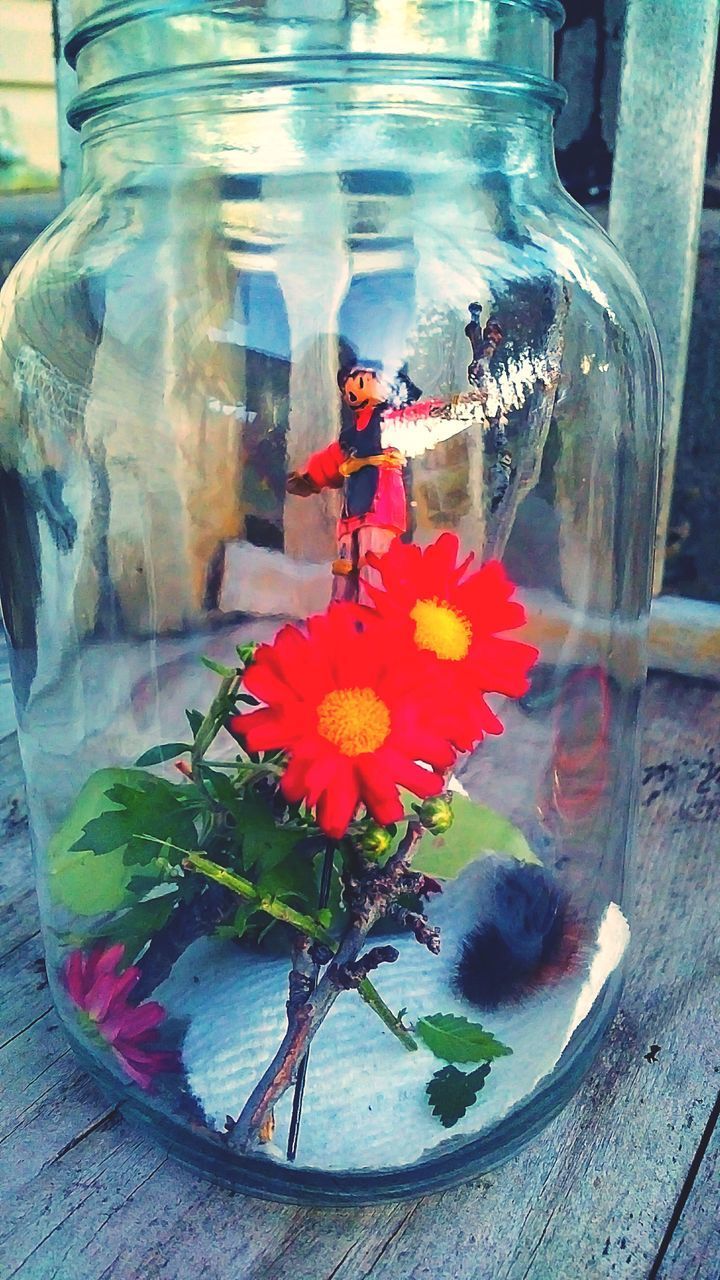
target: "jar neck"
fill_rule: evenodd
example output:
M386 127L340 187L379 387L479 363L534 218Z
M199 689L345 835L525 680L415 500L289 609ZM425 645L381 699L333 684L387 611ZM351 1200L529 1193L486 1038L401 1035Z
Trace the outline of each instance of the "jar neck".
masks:
M159 184L162 174L213 170L222 181L223 175L256 179L286 174L339 176L341 181L353 181L348 175L371 172L404 175L406 181L472 184L485 175L500 174L511 183L557 184L553 147L553 113L550 104L529 94L521 95L502 84L481 87L390 85L384 82L349 86L318 84L158 98L118 106L88 121L83 128L83 184Z
M66 43L66 57L76 67L80 92L68 115L77 128L101 113L175 98L238 94L238 84L249 93L307 87L352 95L369 86L383 85L389 97L412 85L420 103L438 86L498 90L524 98L539 97L556 108L564 102L564 92L553 84L553 35L564 14L558 0L225 0L219 5L202 0L68 0L79 22Z

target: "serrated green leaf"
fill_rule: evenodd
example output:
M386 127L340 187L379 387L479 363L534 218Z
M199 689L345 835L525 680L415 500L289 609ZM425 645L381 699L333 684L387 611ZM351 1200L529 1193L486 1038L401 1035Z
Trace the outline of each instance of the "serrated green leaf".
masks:
M235 788L230 777L218 769L214 769L203 763L202 768L204 781L211 791L214 797L234 818L238 827L242 831L244 826L243 813L244 799Z
M119 807L114 811L102 815L88 824L75 847L79 849L86 848L97 854L103 854L124 845L123 859L126 865L145 866L158 856L158 842L186 848L193 848L196 835L192 814L186 808L184 802L184 789L152 775L140 773L134 776L130 784L118 783L108 791L108 799ZM162 853L172 861L177 861L180 855L171 849L164 849Z
M151 748L138 758L136 762L136 768L146 768L163 763L191 751L192 747L185 743L168 743Z
M144 896L159 880L156 858L159 846L138 837L145 835L193 848L195 828L184 802L185 788L173 786L164 779L133 769L103 769L92 775L83 786L68 817L50 841L48 852L50 887L54 899L80 915L91 916L116 911Z
M463 1016L439 1013L419 1019L416 1028L417 1033L435 1056L451 1063L489 1062L497 1058L511 1054L512 1050L499 1041L478 1023L472 1023Z
M447 1066L434 1074L425 1088L433 1114L439 1117L444 1127L448 1128L453 1127L476 1101L478 1094L482 1089L491 1069L487 1062L471 1073L460 1072L454 1065Z
M442 835L424 834L413 861L413 869L440 879L455 879L466 866L489 853L505 854L526 862L537 864L541 861L533 852L521 831L500 814L459 794L454 794L452 801L454 820L449 830Z

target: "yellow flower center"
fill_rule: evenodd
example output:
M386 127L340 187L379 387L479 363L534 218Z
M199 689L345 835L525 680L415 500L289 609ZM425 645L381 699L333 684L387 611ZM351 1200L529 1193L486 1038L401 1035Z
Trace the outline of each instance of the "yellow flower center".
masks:
M472 637L472 627L466 616L448 604L435 598L417 601L410 615L416 625L415 634L415 642L419 648L431 651L441 660L458 661L465 658L470 648Z
M390 732L391 723L389 709L370 687L351 687L332 691L326 695L318 706L317 723L319 734L333 744L344 756L353 757L378 750L386 740Z

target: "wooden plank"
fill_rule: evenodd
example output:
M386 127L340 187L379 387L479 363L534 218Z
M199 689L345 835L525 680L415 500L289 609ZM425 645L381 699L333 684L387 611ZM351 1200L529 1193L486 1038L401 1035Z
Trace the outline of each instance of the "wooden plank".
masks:
M651 612L649 639L649 663L651 667L693 675L720 679L720 604L677 597L661 596L654 600Z
M686 366L704 179L708 121L713 80L719 9L718 0L694 0L692 5L678 4L676 0L628 0L619 117L615 151L609 222L609 233L629 262L646 294L658 331L665 370L665 412L661 494L658 520L655 589L660 592Z
M667 1250L660 1260L655 1274L659 1280L705 1280L717 1272L720 1259L720 1216L718 1212L717 1191L720 1180L720 1128L717 1123L717 1111L716 1107L713 1128L686 1201L681 1205L676 1227L669 1241Z
M720 679L720 604L690 600L682 597L660 596L654 600L651 609L647 651L649 668L704 678ZM589 643L597 643L599 653L608 648L608 622L605 618L579 620L574 610L558 601L554 594L529 589L522 594L528 613L528 622L523 633L525 639L538 645L547 661L558 660L572 630L580 630Z
M547 1130L510 1164L464 1188L411 1203L352 1210L314 1211L262 1203L206 1183L166 1158L149 1140L129 1129L61 1049L53 1014L42 1015L13 1041L13 1060L0 1054L0 1071L9 1071L0 1119L0 1168L6 1191L0 1226L0 1273L23 1280L156 1280L203 1272L207 1280L399 1280L453 1275L453 1280L606 1280L619 1274L647 1276L688 1177L717 1089L717 942L708 926L720 814L720 779L715 759L720 693L670 677L654 677L649 689L632 965L622 1007L596 1065L576 1098ZM691 1241L679 1241L681 1269L666 1271L669 1280L711 1276L692 1262ZM14 992L19 972L0 961L3 993ZM29 970L40 960L40 939L25 943L24 961ZM644 1060L651 1041L662 1045L657 1063ZM0 771L0 814L9 789ZM23 888L10 876L16 901L24 900ZM718 1200L709 1181L703 1194Z

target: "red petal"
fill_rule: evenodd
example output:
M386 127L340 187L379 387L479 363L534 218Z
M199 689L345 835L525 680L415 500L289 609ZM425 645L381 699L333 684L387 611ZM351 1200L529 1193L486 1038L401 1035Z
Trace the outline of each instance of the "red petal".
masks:
M282 718L266 708L232 717L229 723L231 731L244 740L249 750L253 752L283 748L288 745L289 735Z
M385 752L381 751L374 756L366 755L358 758L356 769L359 778L361 797L374 819L383 826L402 818L403 807L399 797L396 782L391 773L385 766Z
M135 1006L127 1006L114 1017L107 1018L103 1024L103 1034L110 1040L114 1042L120 1039L135 1040L141 1039L151 1030L157 1027L165 1019L165 1009L157 1002L151 1001Z
M280 787L286 799L291 803L300 803L306 796L306 777L308 765L306 760L302 758L292 757L289 761L281 780Z
M128 995L139 979L140 970L134 966L127 969L120 977L115 979L114 985L106 1016L110 1016L119 1008L125 1008Z
M442 790L444 783L442 776L436 772L423 768L414 761L403 757L400 753L388 748L383 753L388 769L397 783L411 791L422 799L437 794Z
M142 1070L132 1065L124 1055L117 1048L113 1047L113 1052L117 1060L125 1073L142 1089L147 1091L152 1087L153 1079L153 1073L147 1069Z
M92 951L88 959L86 971L88 982L92 981L97 976L113 974L123 959L125 951L124 943L117 943L109 947L98 946Z
M323 792L318 801L316 811L318 824L327 835L334 839L341 839L355 815L361 798L353 768L339 756L338 761L339 767L332 784Z

